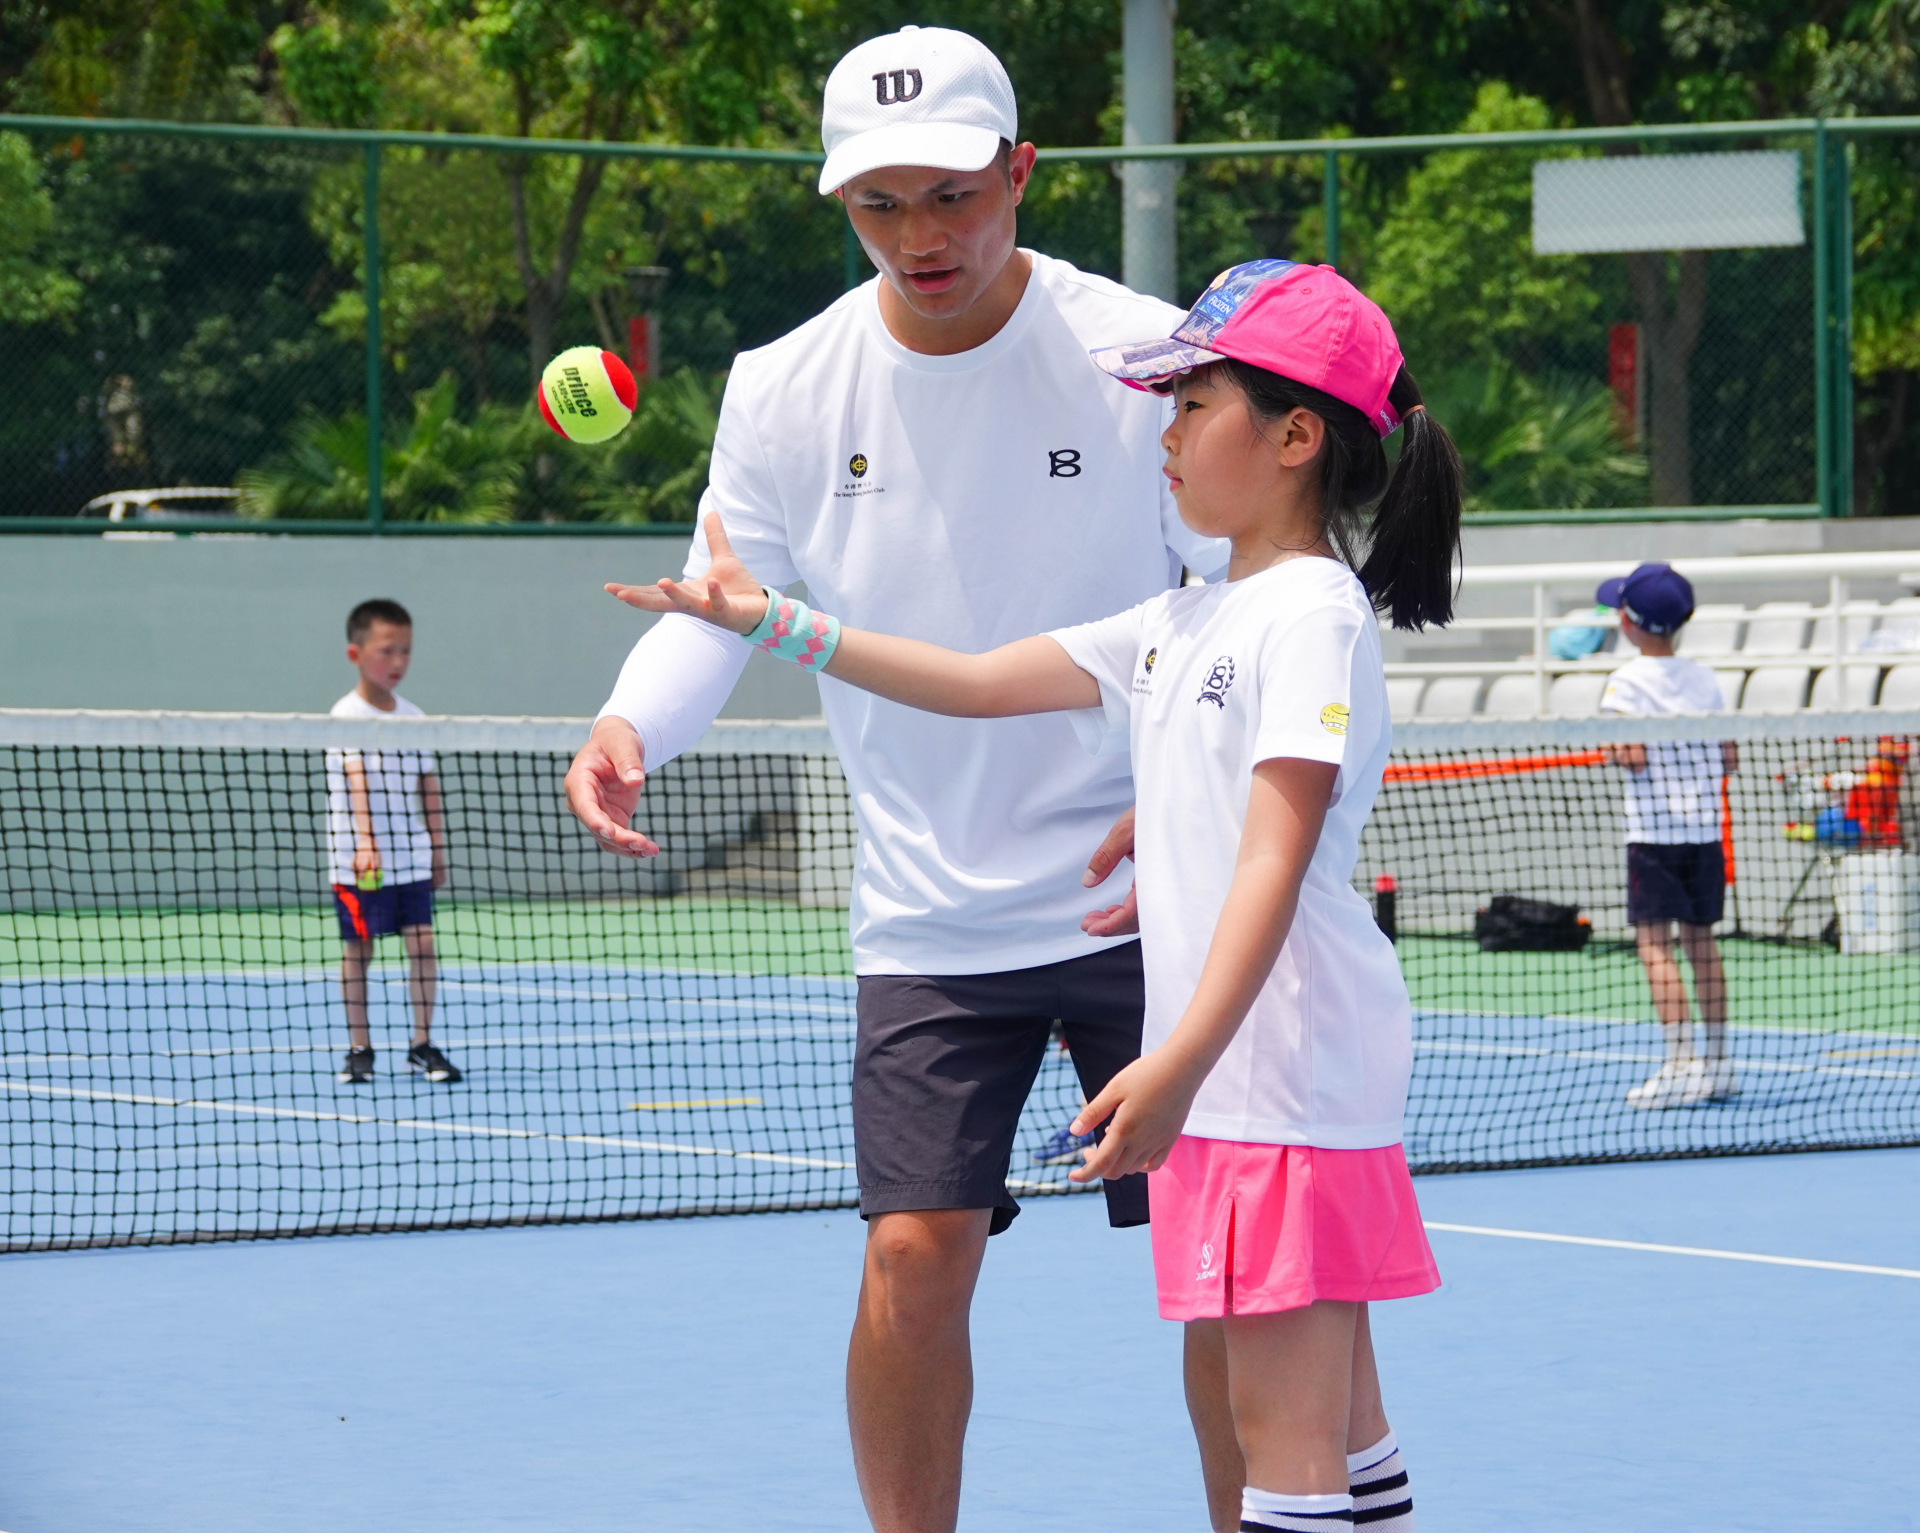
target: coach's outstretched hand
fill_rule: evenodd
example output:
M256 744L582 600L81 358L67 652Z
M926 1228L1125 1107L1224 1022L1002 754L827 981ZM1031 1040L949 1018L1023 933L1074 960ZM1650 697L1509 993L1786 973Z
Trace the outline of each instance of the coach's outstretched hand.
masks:
M704 522L711 562L705 575L679 582L664 576L655 585L637 586L608 583L604 589L623 603L644 611L686 614L742 635L752 632L766 612L765 591L731 549L718 514L709 514Z
M565 778L565 789L570 809L605 851L640 859L657 855L659 848L653 841L629 827L642 794L645 778L643 746L632 724L622 718L608 716L596 721L587 744L578 752Z

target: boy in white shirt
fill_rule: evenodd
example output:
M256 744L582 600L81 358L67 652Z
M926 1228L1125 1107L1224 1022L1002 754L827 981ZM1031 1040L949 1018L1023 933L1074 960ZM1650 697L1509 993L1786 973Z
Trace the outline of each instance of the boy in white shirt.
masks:
M1665 1038L1666 1058L1657 1073L1627 1093L1628 1104L1656 1111L1728 1099L1739 1091L1726 1040L1725 970L1711 929L1723 914L1725 879L1719 793L1722 777L1738 770L1734 743L1685 742L1612 747L1609 758L1627 769L1625 804L1629 917ZM1691 583L1666 564L1649 563L1599 586L1596 601L1620 610L1620 628L1640 656L1611 674L1602 697L1600 712L1633 715L1703 714L1722 711L1725 704L1712 670L1675 654L1675 637L1695 609ZM1692 969L1699 1020L1699 1049L1695 1049L1685 980L1672 949L1675 925Z
M429 1039L437 979L432 924L433 890L445 884L447 867L441 797L432 754L416 750L345 750L327 752L329 866L343 943L341 982L351 1044L337 1078L345 1085L372 1081L375 1057L367 1026L367 974L378 937L399 934L406 952L414 1028L406 1063L434 1083L454 1083L462 1075ZM404 606L377 598L357 605L347 619L347 658L359 670L359 684L331 707L332 716L369 719L422 716L422 710L393 691L410 663L412 623Z

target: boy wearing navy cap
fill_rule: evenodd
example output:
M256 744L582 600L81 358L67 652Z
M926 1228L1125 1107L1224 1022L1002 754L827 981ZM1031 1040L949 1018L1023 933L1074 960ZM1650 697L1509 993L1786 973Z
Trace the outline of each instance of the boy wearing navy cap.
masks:
M1670 1109L1730 1098L1739 1091L1726 1041L1726 994L1723 964L1711 929L1723 914L1725 863L1721 841L1719 783L1737 769L1737 748L1731 743L1682 742L1612 747L1608 757L1627 770L1625 805L1628 883L1627 911L1665 1037L1666 1058L1657 1073L1627 1094L1628 1104L1644 1110ZM1598 587L1596 602L1620 610L1620 630L1640 655L1610 675L1599 711L1637 716L1714 713L1725 706L1712 670L1675 654L1675 637L1694 612L1691 583L1665 563L1647 563ZM1675 926L1693 972L1699 1048L1691 1025L1686 982L1673 950Z

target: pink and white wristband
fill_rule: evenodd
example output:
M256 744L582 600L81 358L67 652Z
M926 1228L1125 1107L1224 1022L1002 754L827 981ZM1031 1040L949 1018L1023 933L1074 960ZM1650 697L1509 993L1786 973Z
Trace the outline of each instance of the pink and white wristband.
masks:
M765 615L752 631L744 636L747 642L777 658L788 660L818 672L826 666L839 642L841 626L838 620L828 615L815 612L803 602L763 587L768 603Z

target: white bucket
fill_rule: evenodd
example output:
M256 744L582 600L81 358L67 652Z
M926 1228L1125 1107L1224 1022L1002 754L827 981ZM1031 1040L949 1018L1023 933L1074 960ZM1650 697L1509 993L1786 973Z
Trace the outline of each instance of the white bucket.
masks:
M1850 853L1840 857L1834 883L1840 934L1840 952L1853 956L1920 952L1920 881L1915 859L1900 849Z

